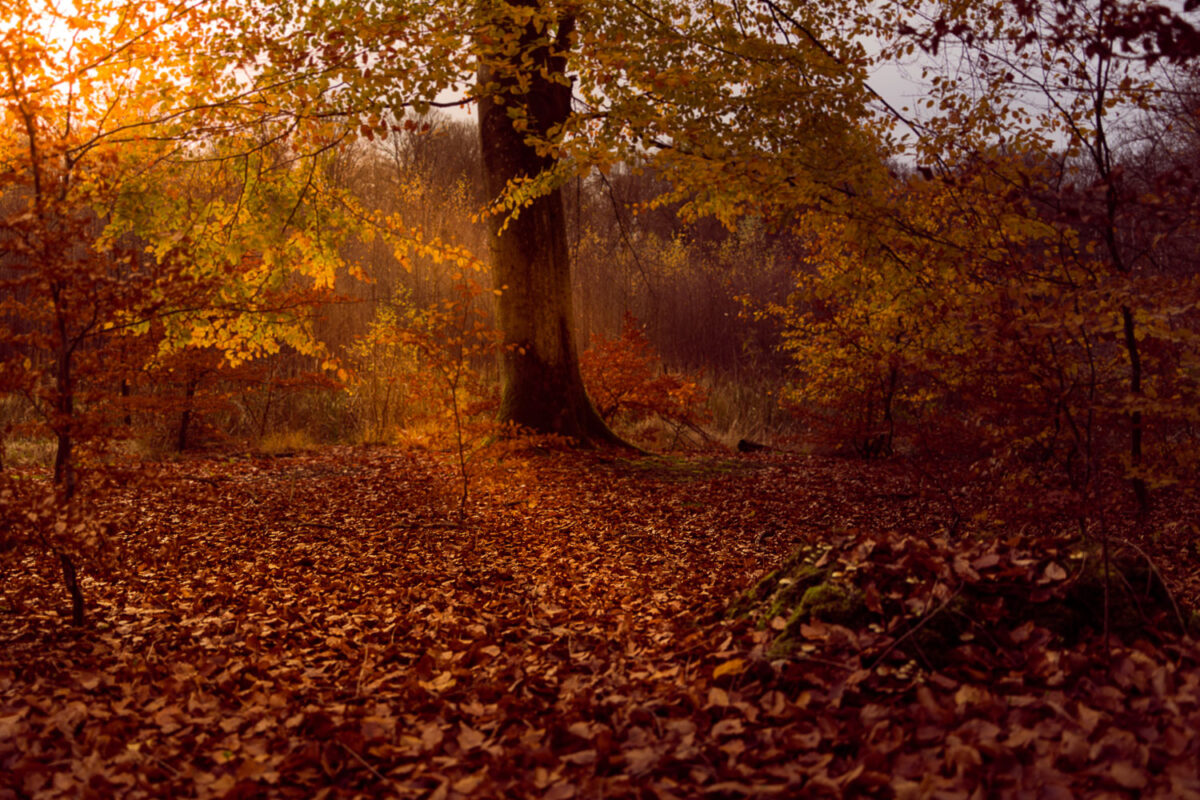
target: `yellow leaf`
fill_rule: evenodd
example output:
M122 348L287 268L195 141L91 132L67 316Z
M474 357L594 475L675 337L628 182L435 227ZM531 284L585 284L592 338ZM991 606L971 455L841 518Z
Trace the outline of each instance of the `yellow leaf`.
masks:
M739 674L745 670L745 663L743 659L737 658L726 662L717 667L713 671L713 678L716 679L726 675L734 675Z

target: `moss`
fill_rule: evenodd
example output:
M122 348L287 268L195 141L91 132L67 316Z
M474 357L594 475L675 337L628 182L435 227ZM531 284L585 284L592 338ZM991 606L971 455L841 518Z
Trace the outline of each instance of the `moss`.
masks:
M867 623L870 613L865 604L863 593L856 587L828 580L825 573L826 579L806 587L786 615L788 623L781 633L770 645L767 652L769 658L785 657L794 651L799 644L799 625L813 620L855 628Z
M807 588L792 615L792 621L808 618L818 619L824 622L851 627L855 627L861 622L866 622L867 610L865 606L863 593L855 587L827 581Z
M830 567L817 567L812 564L819 559L819 548L802 547L777 569L767 574L735 599L726 609L727 618L737 618L753 615L760 626L765 626L776 616L787 617L808 588L826 581L830 571Z
M1130 551L1113 553L1107 574L1099 551L1078 551L1059 563L1066 564L1068 573L1064 580L1036 583L1025 577L1040 578L1041 571L1017 574L1011 581L982 580L965 584L945 606L937 605L927 618L901 611L904 618L885 621L896 636L904 636L903 651L933 665L945 663L964 642L973 640L986 647L1005 646L1007 632L1029 621L1051 633L1055 647L1071 646L1104 630L1107 597L1108 631L1124 641L1179 633L1181 614L1190 634L1200 634L1200 614L1190 608L1175 609L1159 575L1143 557ZM753 618L762 628L779 616L788 622L767 651L770 658L784 657L800 646L799 625L814 619L855 629L880 621L866 606L864 595L851 576L844 576L832 563L818 567L824 550L811 545L795 552L780 568L765 576L731 605L731 615Z
M752 617L762 629L778 616L788 621L787 625L768 650L769 657L780 657L792 651L796 645L796 635L800 623L813 619L833 624L855 627L867 623L869 615L862 592L856 587L845 582L830 563L817 566L824 552L823 547L807 546L799 549L778 569L764 576L730 605L727 615L731 617Z
M789 617L795 607L801 603L805 594L815 586L823 585L829 578L829 568L817 568L810 565L803 565L787 570L782 569L775 572L770 585L758 595L757 601L751 601L747 611L755 613L759 626L764 627L777 616Z
M760 614L759 619L760 626L764 626L777 616L787 616L790 611L797 603L804 593L815 583L819 583L823 578L819 571L804 571L799 574L780 579L778 587Z
M767 659L772 659L785 658L794 652L797 648L798 644L795 638L788 634L784 633L778 637L771 643L766 652Z
M726 612L726 617L733 619L748 615L767 597L773 592L777 584L780 570L774 570L763 577L750 588L737 597L730 605Z

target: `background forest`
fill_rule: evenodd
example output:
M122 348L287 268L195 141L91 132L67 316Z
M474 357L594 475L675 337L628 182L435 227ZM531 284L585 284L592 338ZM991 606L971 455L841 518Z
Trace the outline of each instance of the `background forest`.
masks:
M234 700L287 731L300 793L408 786L414 796L576 796L740 795L740 756L813 751L803 771L781 754L774 787L924 798L939 789L997 785L1138 792L1151 785L1164 796L1200 796L1194 745L1166 721L1151 735L1113 709L1098 728L1091 708L1106 704L1093 659L1158 671L1145 681L1113 667L1121 692L1168 684L1195 717L1193 649L1200 412L1200 5L1139 0L595 2L572 0L409 2L0 0L0 626L29 654L54 637L64 597L79 637L44 655L71 690L124 692L132 684L92 677L143 669L216 721ZM1091 773L1056 784L1032 767L1048 750L1013 756L972 716L967 753L940 755L933 782L883 743L890 713L908 704L948 731L995 697L980 688L1045 678L1024 708L1050 709L1067 672L1084 746L1056 728L1048 769ZM23 782L0 799L76 788L54 764L115 759L106 734L77 747L71 731L96 731L17 697L30 678L0 664L0 764ZM653 703L621 720L529 702L545 726L514 734L515 711L469 674L516 687L560 642L569 637L563 673L579 668L623 698L663 692L709 718L655 732L680 746L669 759L646 733L666 712ZM156 705L153 777L128 778L131 793L254 794L287 772L265 756L213 756L192 771L168 768L188 726ZM274 688L277 650L267 650L277 595L304 608L307 662L356 658L356 671L305 672L306 707ZM407 676L400 692L454 699L406 722L365 704L386 664ZM374 593L420 612L386 610L390 635L350 613L332 629L310 578L348 608ZM203 647L192 671L112 643L131 630L164 646ZM823 722L781 733L765 721L803 713L797 673L811 669ZM265 656L253 689L226 668L229 640ZM736 603L744 628L704 616L775 566ZM1039 625L996 634L994 658L978 645L1010 612ZM522 649L520 666L499 666L502 640ZM592 746L559 764L569 732ZM503 776L497 747L530 761ZM838 730L877 749L851 758ZM565 576L589 587L587 621ZM107 663L77 681L73 658ZM492 621L455 616L495 601ZM724 737L749 731L761 739L740 749ZM674 757L673 783L647 784ZM49 743L26 758L16 736ZM1113 639L1158 635L1119 652ZM412 562L392 557L401 530Z
M1200 134L1193 11L1136 3L994 5L983 1L949 8L897 2L874 16L849 3L826 17L773 4L692 14L682 7L607 16L586 6L520 3L448 11L322 8L91 5L70 10L13 4L4 27L2 401L3 464L53 469L47 496L9 471L5 493L14 518L55 519L56 535L11 529L8 547L39 543L71 575L97 546L74 501L82 471L98 476L129 459L224 446L288 452L328 443L401 443L455 453L466 504L470 462L508 427L593 440L606 424L649 449L726 446L747 437L804 452L942 459L1088 531L1097 502L1130 496L1144 519L1157 492L1191 492L1197 472L1200 374L1197 179ZM894 102L870 83L908 71ZM646 58L628 58L635 38Z
M36 502L12 476L5 496L72 520L78 471L199 448L244 447L286 452L327 443L400 443L455 452L466 495L469 461L507 425L587 437L573 389L529 384L538 411L513 412L514 363L562 363L568 385L584 380L593 407L624 436L652 449L730 445L745 437L807 452L947 459L1087 528L1085 509L1128 490L1144 517L1156 491L1190 492L1196 474L1200 376L1197 179L1200 133L1193 12L1135 3L993 5L983 1L949 8L897 2L874 16L850 3L825 17L771 3L717 12L594 16L588 7L523 4L432 11L438 34L374 8L348 20L339 9L102 4L67 10L13 4L4 27L2 430L4 464L53 468L52 497ZM539 312L555 314L566 337L550 351L543 333L520 339L513 324ZM478 134L470 96L440 101L479 71L475 91L503 122ZM509 162L480 160L497 148L495 130L518 133ZM11 547L31 536L68 565L67 547L41 535L9 533ZM536 111L566 85L577 94L557 111ZM508 287L514 262L534 276L532 285ZM496 300L521 304L528 310L497 320ZM890 100L873 88L872 75L901 87ZM640 62L628 58L632 39L648 49ZM544 288L552 270L568 294Z
M1195 162L1198 144L1192 28L1160 6L1021 7L996 19L987 3L940 11L897 4L871 28L848 6L840 19L811 21L768 3L753 17L767 32L741 38L786 66L810 55L787 34L811 35L820 23L858 59L853 64L826 53L848 76L806 82L838 129L824 137L770 96L746 123L731 119L675 146L646 139L638 156L556 168L573 268L571 290L590 393L606 418L653 447L758 438L869 456L913 452L1017 463L1080 494L1099 476L1128 478L1145 506L1147 486L1169 486L1194 471L1196 375ZM433 436L449 409L436 376L452 366L473 379L457 389L471 416L486 417L496 375L483 329L494 329L483 182L473 118L386 110L386 95L367 113L338 108L337 123L313 122L371 87L337 92L320 82L343 67L294 72L271 92L234 73L234 55L164 59L157 45L211 42L223 31L171 5L130 15L118 4L70 15L14 6L6 32L4 431L8 463L69 462L75 445L158 453L239 441L280 448L320 442L384 442ZM888 65L910 72L894 99L880 97L861 75ZM684 88L700 98L712 87L665 79L651 66L666 105ZM830 161L837 178L792 162L810 153ZM852 35L879 35L870 57ZM735 58L714 86L739 80Z
M357 140L316 165L326 191L344 193L364 218L402 220L423 243L412 253L365 226L324 256L336 264L322 278L321 290L268 303L245 315L247 352L197 336L180 345L164 345L165 327L157 338L157 353L126 349L103 354L108 385L99 385L112 424L104 434L143 454L250 444L270 450L304 448L319 444L416 442L425 446L446 447L450 409L436 377L463 334L482 344L487 335L453 326L463 310L490 330L496 327L486 266L487 233L478 211L485 205L474 120L434 112L403 125L385 140ZM671 208L647 208L665 187L651 176L620 168L610 174L576 179L566 193L566 215L575 270L573 293L590 390L604 415L636 439L654 447L700 446L747 436L785 435L792 421L778 402L789 358L781 352L783 322L763 313L768 304L786 305L799 259L799 241L752 218L730 232L711 219L685 225ZM5 404L9 463L53 462L54 441L43 437L29 396L14 391ZM474 375L473 416L495 415L495 351L456 359ZM111 378L124 351L133 356L126 376ZM300 345L281 338L290 324L308 338ZM255 337L281 336L260 349Z

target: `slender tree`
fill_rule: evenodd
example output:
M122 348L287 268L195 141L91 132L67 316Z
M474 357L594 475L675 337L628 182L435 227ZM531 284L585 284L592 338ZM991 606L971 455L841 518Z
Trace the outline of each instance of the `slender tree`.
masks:
M313 282L322 283L327 251L315 242L328 238L328 220L315 220L308 201L318 184L296 168L291 149L275 146L280 128L252 106L253 88L215 78L198 44L211 4L82 0L66 8L38 0L20 0L5 5L5 23L0 28L0 380L0 395L20 395L57 446L49 495L39 499L8 484L0 494L4 506L25 502L13 515L24 539L59 562L76 625L86 616L78 570L103 548L80 465L87 450L103 449L128 415L128 377L150 366L155 356L189 345L216 347L231 362L310 341L305 324L296 321L296 267L308 268Z

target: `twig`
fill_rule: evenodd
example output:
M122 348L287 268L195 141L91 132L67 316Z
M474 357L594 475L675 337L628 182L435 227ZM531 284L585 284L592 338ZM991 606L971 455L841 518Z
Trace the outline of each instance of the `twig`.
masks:
M174 768L169 764L151 753L145 753L144 755L152 760L176 778L180 778L180 772Z
M366 768L381 781L396 787L396 783L391 779L385 776L378 771L359 754L353 749L339 741L339 746Z
M920 619L907 631L891 643L868 667L868 671L874 671L891 652L921 629L931 620L947 608L950 603L962 592L965 584L960 584L958 588L942 602L940 606Z
M856 672L857 668L841 662L809 656L792 654L787 656L787 660L808 662L841 670L850 673Z
M1100 517L1101 531L1101 544L1103 564L1104 583L1103 602L1103 630L1104 648L1111 659L1112 653L1110 638L1110 605L1111 571L1110 546L1108 529L1102 510Z
M362 694L362 688L368 671L368 667L374 665L370 663L371 648L370 643L364 643L364 655L360 666L359 675L356 684L355 697L360 697Z
M1165 593L1171 605L1182 635L1188 635L1188 627L1174 594L1171 590L1151 556L1135 543L1127 539L1122 538L1120 543L1134 550L1145 559L1147 565L1158 581L1159 585Z

